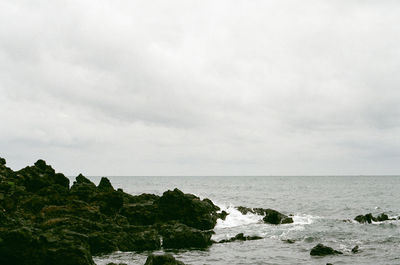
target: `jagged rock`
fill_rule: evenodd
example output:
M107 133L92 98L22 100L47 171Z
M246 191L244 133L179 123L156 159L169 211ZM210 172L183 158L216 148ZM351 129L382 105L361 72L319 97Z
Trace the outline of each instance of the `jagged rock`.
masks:
M192 194L185 194L177 189L165 192L162 197L151 194L144 194L136 196L125 193L120 189L115 191L108 179L103 177L98 186L81 174L77 176L72 186L69 188L69 180L62 174L57 172L43 160L38 160L34 165L15 172L5 166L5 160L0 158L0 264L31 265L57 264L66 265L72 264L85 265L93 265L92 255L106 254L115 251L142 251L157 250L161 248L161 237L165 248L206 248L212 243L211 237L217 218L226 218L227 212L216 213L221 210L208 199L201 200ZM237 240L251 239L237 236Z
M127 217L128 220L130 224L135 225L150 225L154 224L157 220L158 216L157 213L158 209L157 205L152 202L153 201L147 201L149 202L141 203L125 204L120 210L120 214Z
M150 254L152 255L149 255L145 263L145 265L185 265L183 262L176 260L173 256L169 254L160 255L156 255Z
M275 224L282 224L293 223L293 219L275 210L270 209L266 209L265 212L265 216L262 220L266 223Z
M97 192L97 188L95 184L81 174L79 174L73 184L70 190L71 195L75 197L77 199L82 200L88 202L95 196Z
M114 191L114 189L108 178L104 177L102 177L100 182L98 186L98 189L102 191Z
M284 224L293 223L293 219L290 217L277 211L272 209L256 208L251 208L240 206L235 208L239 211L244 215L250 213L260 215L264 215L263 219L265 223L276 224Z
M244 236L243 232L236 235L236 236L229 239L220 240L218 243L224 243L238 241L242 241L257 240L262 239L262 237L256 236Z
M34 166L26 167L16 173L21 177L22 184L26 187L26 191L35 192L45 187L55 184L59 185L66 188L69 188L69 179L64 176L63 174L59 173L56 174L54 169L50 166L46 164L44 160L38 160Z
M216 224L218 207L213 204L210 200L200 200L197 196L190 194L185 194L177 188L172 191L167 191L163 193L158 202L159 219L162 221L177 221L192 227L204 230L213 229Z
M389 218L387 214L382 213L376 217L375 217L370 213L369 213L365 215L359 215L354 218L354 220L360 223L372 223L372 221L376 222L379 221L396 220L395 218Z
M310 254L312 256L324 256L328 255L343 254L342 252L333 249L333 248L326 246L322 244L319 244L317 245L311 249Z

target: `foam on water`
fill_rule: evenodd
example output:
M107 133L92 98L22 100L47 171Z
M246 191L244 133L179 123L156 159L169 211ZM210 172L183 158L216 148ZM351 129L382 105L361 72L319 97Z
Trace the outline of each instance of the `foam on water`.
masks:
M316 219L320 219L322 218L318 216L314 216L305 214L299 214L301 215L296 215L292 216L293 221L295 225L305 225L312 224Z
M226 211L228 214L225 220L218 219L217 222L215 229L223 228L227 228L241 226L258 223L262 221L263 216L258 215L250 213L247 213L245 216L232 205L227 206L221 205L223 206L219 206L222 210Z

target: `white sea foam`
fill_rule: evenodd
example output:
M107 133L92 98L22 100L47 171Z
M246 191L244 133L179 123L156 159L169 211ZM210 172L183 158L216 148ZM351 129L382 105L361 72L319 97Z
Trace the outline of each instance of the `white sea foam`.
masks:
M296 224L303 225L310 224L314 222L316 219L320 219L322 217L317 216L314 216L305 214L300 214L302 215L296 215L292 216L293 222L293 224L298 225Z
M232 205L226 206L221 205L223 206L219 206L222 210L226 211L228 214L225 220L218 219L217 221L216 228L226 228L230 227L243 226L245 225L258 223L263 220L262 219L263 217L259 215L248 213L245 216Z

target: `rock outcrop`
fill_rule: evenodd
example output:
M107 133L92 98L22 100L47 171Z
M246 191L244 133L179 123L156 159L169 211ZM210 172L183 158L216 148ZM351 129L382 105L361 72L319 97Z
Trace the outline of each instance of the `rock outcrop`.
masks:
M310 254L312 256L324 256L329 255L344 254L341 252L333 249L333 248L326 246L322 244L319 244L317 245L311 249Z
M390 220L397 220L394 218L390 218L384 213L382 213L376 217L375 217L370 213L369 213L365 215L360 215L356 216L354 220L360 223L372 223L372 221L377 222L385 221Z
M240 206L236 208L236 209L245 215L246 214L251 213L264 216L263 221L266 223L278 225L279 224L284 224L293 223L293 221L292 217L290 217L277 211L272 209L256 208L251 208Z
M121 189L115 190L107 178L102 178L98 186L81 174L77 176L71 187L68 178L57 172L43 160L39 160L32 166L16 171L6 167L6 161L0 157L0 264L33 265L51 264L68 265L95 265L91 256L118 251L133 251L156 250L163 248L206 248L212 243L211 238L216 221L221 215L217 206L207 199L202 200L194 195L186 194L179 190L167 191L161 196L146 194L135 196L125 193ZM159 258L153 258L152 264L157 264Z
M241 241L258 240L263 238L259 236L244 236L243 232L236 235L236 236L229 239L226 239L218 241L217 243L225 243L237 241Z
M163 254L165 255L149 255L145 263L145 265L185 265L184 263L175 259L172 255L168 254Z

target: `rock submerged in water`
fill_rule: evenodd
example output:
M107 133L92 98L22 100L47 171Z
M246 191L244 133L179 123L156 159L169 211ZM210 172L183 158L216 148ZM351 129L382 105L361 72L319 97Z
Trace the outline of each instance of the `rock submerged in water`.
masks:
M217 243L225 243L237 241L241 241L258 240L263 238L259 236L244 236L243 232L236 235L236 236L229 239L226 239L218 241Z
M208 199L203 200L191 194L186 194L177 189L165 192L162 196L147 194L135 196L125 193L121 189L115 190L107 178L102 178L98 187L81 173L69 188L69 179L57 172L43 160L39 160L32 166L16 171L6 167L6 161L0 158L0 264L31 265L57 264L62 265L94 265L92 255L106 254L115 251L134 251L157 250L161 248L204 248L211 244L212 231L221 213L216 213L220 209Z
M359 252L359 247L357 244L356 246L352 248L351 252L354 253L354 254Z
M169 254L159 255L155 255L151 254L153 255L149 255L144 265L185 265L183 262L176 260L173 256Z
M235 208L244 215L250 213L264 216L263 221L266 223L278 225L279 224L284 224L293 223L293 219L290 217L277 211L272 209L256 208L251 208L240 206Z
M377 222L385 221L390 220L397 220L394 218L390 218L384 213L382 213L376 217L375 217L370 213L369 213L365 215L359 215L354 218L354 220L360 223L372 223L372 221Z
M324 256L329 255L344 254L341 252L333 249L333 248L326 246L322 244L319 244L317 245L311 249L310 254L312 256Z

